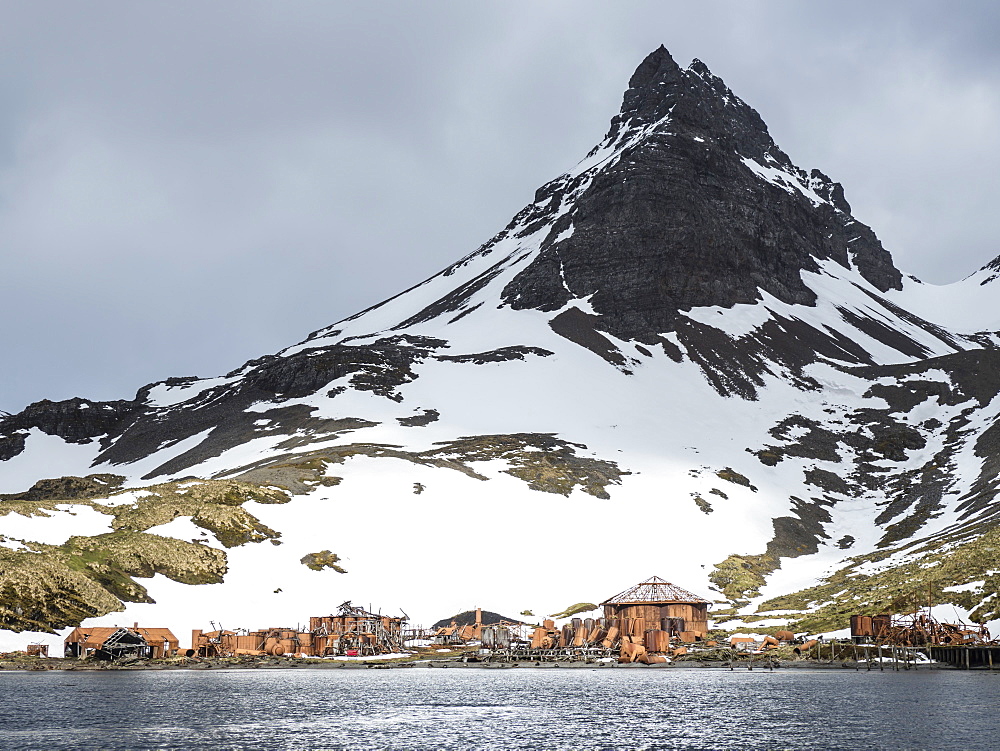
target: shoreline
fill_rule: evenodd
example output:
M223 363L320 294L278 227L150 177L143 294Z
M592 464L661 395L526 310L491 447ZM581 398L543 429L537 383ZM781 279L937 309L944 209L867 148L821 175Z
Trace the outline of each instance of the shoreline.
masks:
M573 661L561 662L466 662L459 659L427 659L384 661L360 661L310 660L298 658L275 658L245 659L230 661L187 658L183 660L145 661L129 664L119 664L71 660L63 658L23 658L12 660L0 660L0 672L61 672L180 671L302 670L440 669L499 670L516 669L539 670L623 669L640 670L727 670L744 672L786 670L848 670L858 672L897 672L951 670L962 669L945 663L933 662L895 666L891 663L871 664L863 661L825 662L811 660L775 661L771 662L738 660L730 662L688 660L657 664Z

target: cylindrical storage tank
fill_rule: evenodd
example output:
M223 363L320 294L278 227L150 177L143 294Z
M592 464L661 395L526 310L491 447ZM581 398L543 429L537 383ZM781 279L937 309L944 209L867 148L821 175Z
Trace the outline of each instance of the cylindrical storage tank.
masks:
M495 635L495 631L493 627L484 627L481 632L481 643L483 648L490 649L495 648L496 642Z
M571 624L574 630L582 628L583 623L582 619L578 617L571 618Z
M643 643L647 651L650 652L656 651L656 634L661 632L657 630L653 630L645 632Z
M510 633L506 628L500 627L495 627L495 635L497 647L503 649L509 648L510 644Z
M812 648L818 643L817 640L810 640L797 647L793 650L795 654L804 654Z
M603 643L606 648L611 648L618 639L619 637L619 630L617 626L612 626L608 631L605 639Z
M648 652L664 652L669 649L670 641L669 632L658 629L652 630L646 632L644 642L646 648Z
M547 629L539 627L534 629L532 637L531 646L532 649L539 649L544 648L543 643L547 636Z
M595 628L595 619L591 618L586 618L583 622L583 627L588 633Z

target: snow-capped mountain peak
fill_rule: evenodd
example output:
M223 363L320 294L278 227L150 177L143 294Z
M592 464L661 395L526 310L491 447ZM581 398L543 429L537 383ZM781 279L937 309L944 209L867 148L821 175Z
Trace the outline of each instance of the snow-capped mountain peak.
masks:
M284 613L313 601L318 584L340 593L347 582L374 599L425 598L406 609L430 620L487 598L491 607L512 613L552 595L533 567L554 548L543 520L556 518L576 547L605 551L611 532L649 537L650 543L567 586L560 599L584 601L656 569L694 589L712 587L727 608L719 619L793 619L816 626L839 611L831 592L865 607L889 607L893 560L918 579L921 556L947 567L946 551L975 547L995 526L998 451L994 430L1000 381L992 377L1000 336L995 297L1000 261L947 288L922 284L901 274L871 229L854 219L842 187L818 170L802 170L774 143L761 117L698 60L682 69L661 46L638 65L606 136L580 162L539 189L533 200L487 243L429 279L377 305L219 377L169 379L143 387L133 400L38 402L0 424L0 560L0 589L32 603L33 612L0 597L0 626L15 629L57 628L150 597L182 614L187 628L212 608L251 627L260 603ZM950 574L939 597L991 618L998 614L984 590L952 596L944 587L995 581L1000 564L989 553L975 571ZM417 586L386 575L407 561L411 571L448 571L452 590L415 594ZM304 569L303 556L334 547L350 574ZM61 588L59 609L46 606L54 592L15 573L44 563ZM508 560L503 580L483 576L473 563L481 556ZM516 556L498 532L519 529ZM153 572L165 575L140 592L134 580Z

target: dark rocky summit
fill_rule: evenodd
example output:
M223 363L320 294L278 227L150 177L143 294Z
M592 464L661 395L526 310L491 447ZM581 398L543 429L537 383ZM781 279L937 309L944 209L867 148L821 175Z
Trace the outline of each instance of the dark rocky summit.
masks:
M871 230L852 218L841 186L816 170L806 175L774 143L759 115L698 61L683 71L662 47L646 58L634 75L604 143L620 145L647 128L649 133L627 148L615 164L597 173L551 183L538 193L555 205L582 183L589 183L563 221L575 228L571 237L552 244L504 289L504 298L515 308L559 309L572 298L587 297L601 318L595 326L623 338L656 344L661 333L675 329L678 312L701 306L723 306L759 301L761 289L786 303L812 304L816 296L803 282L800 271L818 271L817 260L831 259L846 267L852 264L880 291L901 287L901 275ZM802 191L765 182L745 166L744 158L795 176L823 201L815 203Z

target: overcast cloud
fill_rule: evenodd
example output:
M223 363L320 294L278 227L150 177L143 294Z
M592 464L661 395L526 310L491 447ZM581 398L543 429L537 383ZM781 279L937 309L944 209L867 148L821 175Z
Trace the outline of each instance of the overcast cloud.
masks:
M129 398L144 383L175 375L214 375L276 350L421 280L482 244L532 198L535 188L574 165L604 134L632 71L646 54L663 42L682 66L697 56L764 117L776 141L801 168L817 167L842 183L858 218L872 226L903 270L937 284L963 277L999 254L996 204L1000 189L1000 11L994 3L861 2L592 2L339 2L333 1L91 2L31 0L0 5L0 312L3 360L0 409L15 411L40 398Z

